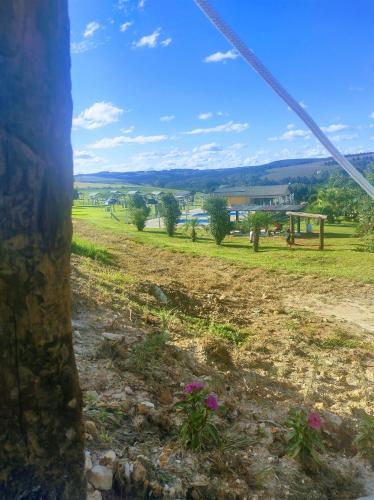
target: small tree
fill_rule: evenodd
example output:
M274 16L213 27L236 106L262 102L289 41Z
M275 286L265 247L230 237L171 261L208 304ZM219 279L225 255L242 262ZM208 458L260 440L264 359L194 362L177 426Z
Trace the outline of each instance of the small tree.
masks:
M196 231L198 224L198 220L195 218L194 218L189 221L186 222L184 226L184 229L188 234L189 232L192 242L196 242L197 238L197 231Z
M210 198L205 201L204 208L208 213L210 220L209 224L210 228L210 231L217 245L221 244L227 234L229 234L230 228L230 216L229 212L226 207L226 200L223 198Z
M258 253L259 247L259 240L260 232L262 228L267 229L273 222L273 217L271 214L264 212L257 212L253 214L248 214L247 218L242 223L243 230L248 232L252 230L253 232L253 250Z
M130 223L135 225L139 231L143 231L148 216L150 212L150 208L146 204L144 198L140 194L136 193L129 198L128 206L129 212L129 219Z
M177 222L181 214L178 203L172 193L162 194L161 201L161 215L163 218L167 234L171 237L174 236L175 231Z

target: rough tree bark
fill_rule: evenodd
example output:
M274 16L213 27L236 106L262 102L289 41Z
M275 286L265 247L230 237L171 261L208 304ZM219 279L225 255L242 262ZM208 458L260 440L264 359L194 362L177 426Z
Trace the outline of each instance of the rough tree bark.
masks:
M83 474L83 447L81 420L81 396L72 346L69 278L70 266L69 260L71 236L72 156L70 137L72 109L70 71L69 27L67 0L0 0L0 499L80 499L85 497Z

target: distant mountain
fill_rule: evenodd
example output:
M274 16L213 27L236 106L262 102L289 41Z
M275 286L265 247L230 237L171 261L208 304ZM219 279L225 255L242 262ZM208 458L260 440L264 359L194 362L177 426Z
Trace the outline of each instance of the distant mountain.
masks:
M314 184L324 182L335 168L339 168L335 161L330 158L316 159L293 159L277 161L262 165L256 166L202 170L194 169L181 169L154 171L124 172L101 172L93 174L80 174L75 176L75 181L95 183L123 183L137 185L145 185L166 188L185 189L209 192L223 186L255 185L278 184L301 182ZM361 172L371 163L374 163L374 152L346 156Z

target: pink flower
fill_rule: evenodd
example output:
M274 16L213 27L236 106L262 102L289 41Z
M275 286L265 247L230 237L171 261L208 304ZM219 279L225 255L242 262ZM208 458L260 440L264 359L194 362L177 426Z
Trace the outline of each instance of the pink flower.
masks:
M188 393L192 393L196 391L200 390L204 387L204 383L202 382L196 381L198 382L193 382L186 385L184 389L184 392Z
M216 411L218 408L218 403L217 398L214 394L210 394L205 400L205 403L206 407L214 411Z
M311 412L308 417L308 423L309 427L313 429L318 430L320 429L322 425L322 421L320 415L316 412Z

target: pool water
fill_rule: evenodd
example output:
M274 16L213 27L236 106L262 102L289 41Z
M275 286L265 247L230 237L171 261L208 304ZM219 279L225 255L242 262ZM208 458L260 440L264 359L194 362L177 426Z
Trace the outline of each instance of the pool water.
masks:
M185 216L178 219L178 224L184 224L192 219L197 219L199 225L208 225L209 223L209 218L207 214L208 213L202 212L201 213L197 213L189 214L187 218ZM230 211L230 216L235 216L237 212L233 211Z

